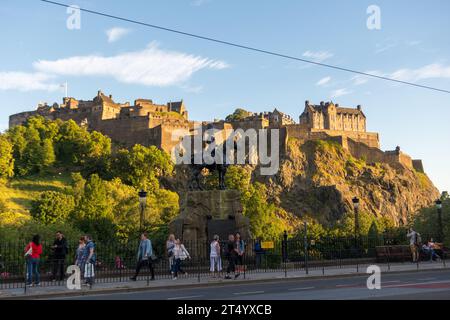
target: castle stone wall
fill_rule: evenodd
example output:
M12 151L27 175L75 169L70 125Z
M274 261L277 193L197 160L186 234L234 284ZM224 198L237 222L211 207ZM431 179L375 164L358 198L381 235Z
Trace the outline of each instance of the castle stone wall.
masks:
M413 160L412 163L414 168L417 172L424 173L425 171L424 172L424 167L422 161L423 160Z

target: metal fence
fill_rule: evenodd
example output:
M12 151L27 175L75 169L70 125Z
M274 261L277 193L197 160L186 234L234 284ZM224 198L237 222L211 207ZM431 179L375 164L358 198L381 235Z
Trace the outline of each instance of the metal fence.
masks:
M321 270L324 274L326 269L354 266L358 269L374 263L387 263L412 261L408 252L398 255L385 255L380 257L377 248L385 246L403 246L408 249L406 239L401 240L384 236L378 237L340 238L309 238L289 239L283 238L261 243L254 240L246 240L241 277L245 278L247 274L266 272L282 272L286 275L293 271L303 271L307 273L311 270ZM95 251L97 258L95 269L95 283L107 283L128 281L134 274L137 261L138 240L128 242L106 243L96 243ZM17 288L24 288L26 284L26 262L24 256L24 249L27 243L0 243L0 289ZM194 277L199 281L203 278L210 277L210 259L209 255L210 243L190 242L184 242L184 246L190 253L191 259L183 261L183 277ZM39 267L41 278L41 286L50 286L65 285L65 281L52 281L52 272L55 262L52 253L52 243L43 243L43 253L40 259ZM172 277L164 243L154 245L154 252L157 258L153 263L156 279L168 279ZM66 267L74 263L77 244L69 243L69 251L64 262ZM221 275L222 277L227 266L227 259L224 249L226 242L221 242L221 254L223 269ZM144 267L137 279L150 281L149 269ZM444 265L447 258L446 249L439 253ZM429 259L423 255L421 259Z

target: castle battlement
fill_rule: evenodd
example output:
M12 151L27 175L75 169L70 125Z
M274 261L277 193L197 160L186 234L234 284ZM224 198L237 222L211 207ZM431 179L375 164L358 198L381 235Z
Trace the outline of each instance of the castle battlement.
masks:
M29 118L33 116L40 116L53 120L60 119L65 121L72 120L85 127L89 130L95 130L107 135L113 140L127 146L131 146L138 143L148 146L153 145L170 153L179 142L172 140L172 134L174 130L185 129L188 134L194 134L195 122L188 120L188 112L183 101L156 104L150 99L137 98L131 106L129 102L121 103L114 102L112 95L105 95L99 90L96 96L91 100L86 101L68 97L64 98L62 104L55 103L51 106L46 103L40 103L35 111L23 112L10 116L9 126L12 127L23 124ZM355 108L343 107L332 102L321 102L317 105L312 104L307 100L298 123L289 115L275 109L271 112L249 113L247 117L230 121L224 120L209 122L202 122L203 126L213 127L219 130L235 129L280 129L280 140L281 152L285 152L288 139L295 138L303 141L314 140L330 140L337 141L356 158L362 158L371 163L379 162L398 165L423 172L423 165L421 160L412 160L410 156L402 152L399 147L395 150L389 151L380 151L379 134L366 131L366 117L360 105Z

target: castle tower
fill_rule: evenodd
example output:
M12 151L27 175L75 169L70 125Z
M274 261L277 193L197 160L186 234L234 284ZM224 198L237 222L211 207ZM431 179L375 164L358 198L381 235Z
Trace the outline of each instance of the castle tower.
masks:
M324 121L324 129L331 130L336 130L336 121L337 111L336 107L333 102L332 102L325 104Z

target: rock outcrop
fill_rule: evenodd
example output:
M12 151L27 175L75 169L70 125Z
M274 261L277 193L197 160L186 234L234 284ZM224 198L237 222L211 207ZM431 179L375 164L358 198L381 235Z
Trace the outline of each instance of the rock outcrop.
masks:
M439 192L425 174L400 165L393 166L383 163L368 163L363 159L356 159L338 144L332 141L310 141L303 143L295 139L289 139L286 154L281 161L279 173L272 177L257 176L258 169L254 171L253 178L269 185L271 199L280 207L300 217L310 217L325 225L331 226L347 212L352 210L352 198L356 196L361 200L360 211L368 212L379 217L388 215L398 226L407 223L408 218L420 209L432 205L434 200L439 197Z

